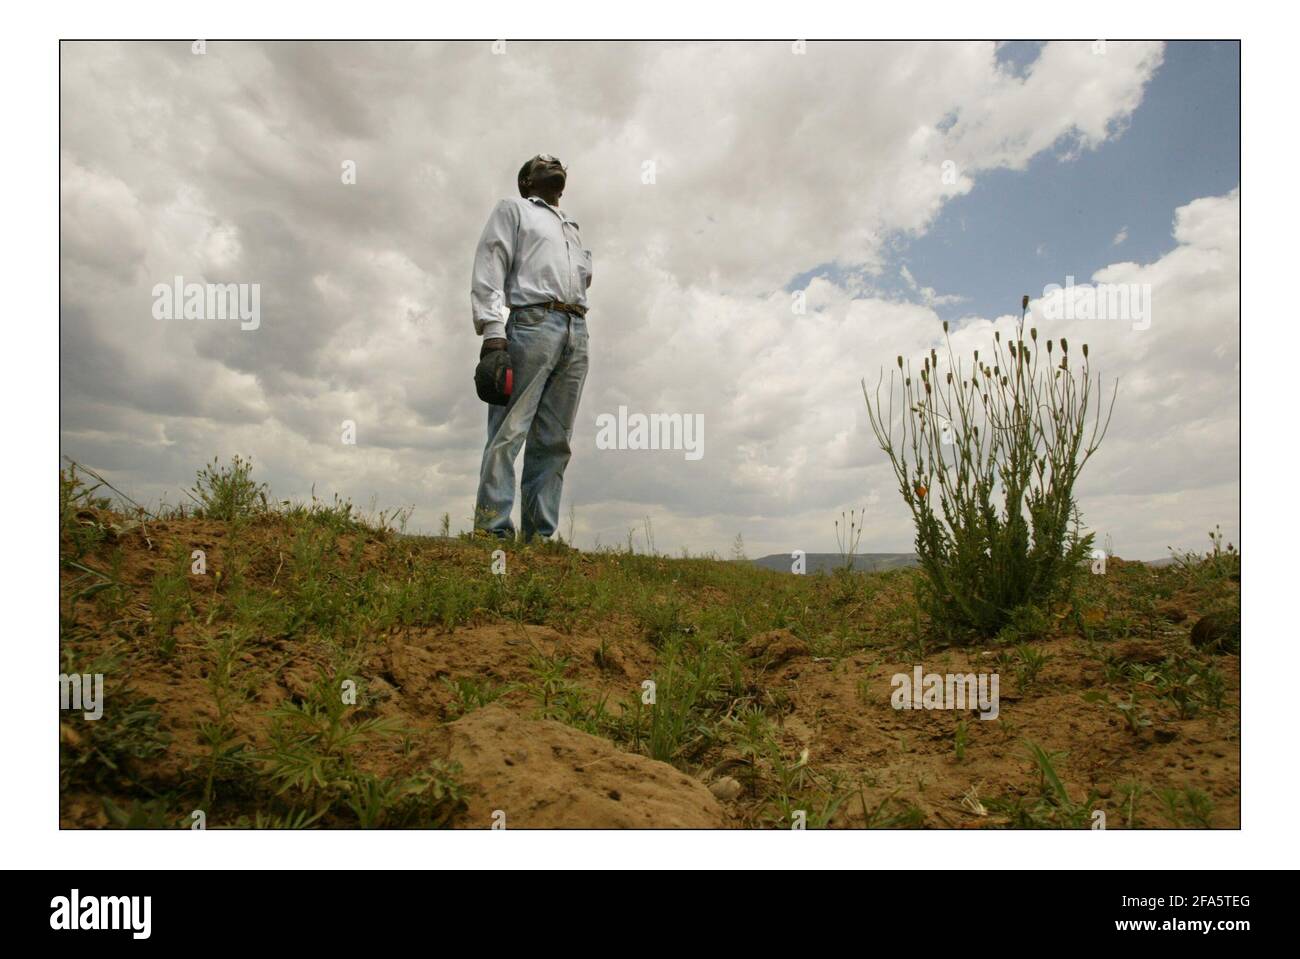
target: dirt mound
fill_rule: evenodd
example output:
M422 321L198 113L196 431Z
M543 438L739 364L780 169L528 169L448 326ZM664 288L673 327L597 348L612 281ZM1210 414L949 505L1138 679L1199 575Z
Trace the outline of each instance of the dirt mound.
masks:
M810 650L808 644L794 635L789 629L780 628L755 636L746 643L743 651L747 657L758 662L765 668L774 668L785 664L797 658L809 655Z
M534 668L539 661L553 662L565 677L606 693L616 702L639 688L640 682L654 674L655 664L653 651L647 644L615 639L604 641L591 636L562 634L547 626L502 624L450 631L411 629L387 638L387 648L371 660L371 666L400 692L404 710L443 712L453 697L446 680L469 678L501 686L525 684L535 678Z
M500 809L509 828L789 827L802 810L807 826L1087 828L1098 807L1119 827L1237 828L1240 823L1240 576L1213 564L1163 567L1110 561L1105 576L1088 576L1075 603L1052 611L1045 628L1012 642L943 648L924 632L916 615L914 570L855 577L793 576L713 560L517 548L509 579L493 576L484 543L367 532L336 512L254 516L235 524L185 518L137 522L114 512L65 505L61 530L60 670L69 674L104 675L107 710L99 723L60 710L60 823L65 827L189 827L192 810L203 808L212 827L489 827ZM999 719L985 722L969 709L895 710L892 680L917 668L941 674L999 675ZM196 548L207 554L205 574L191 566ZM649 678L658 698L642 698Z
M667 764L622 751L609 742L553 721L523 719L496 703L468 715L446 727L450 735L449 758L462 765L462 780L473 792L466 811L454 825L467 828L491 826L496 811L504 812L506 828L718 828L725 825L726 816L709 789Z

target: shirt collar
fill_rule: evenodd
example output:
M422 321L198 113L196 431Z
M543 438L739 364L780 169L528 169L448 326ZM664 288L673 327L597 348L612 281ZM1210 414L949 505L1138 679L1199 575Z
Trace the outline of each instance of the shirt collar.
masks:
M535 195L531 195L527 197L528 200L548 209L555 213L563 220L567 221L569 219L562 209L552 206L539 196Z

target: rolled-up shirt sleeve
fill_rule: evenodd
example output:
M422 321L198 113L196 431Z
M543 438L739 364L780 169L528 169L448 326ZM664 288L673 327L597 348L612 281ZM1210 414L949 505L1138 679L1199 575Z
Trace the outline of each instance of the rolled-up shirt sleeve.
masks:
M471 305L475 331L486 338L505 338L504 306L505 302L504 286L515 252L515 239L519 222L519 212L516 206L508 200L502 200L494 209L485 226L476 249L471 286Z

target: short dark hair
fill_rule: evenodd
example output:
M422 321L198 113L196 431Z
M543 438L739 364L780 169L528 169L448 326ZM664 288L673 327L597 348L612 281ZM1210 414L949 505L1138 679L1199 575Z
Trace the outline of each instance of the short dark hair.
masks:
M524 185L536 156L534 156L526 161L520 169L517 175L517 187L521 197L527 198L529 194Z

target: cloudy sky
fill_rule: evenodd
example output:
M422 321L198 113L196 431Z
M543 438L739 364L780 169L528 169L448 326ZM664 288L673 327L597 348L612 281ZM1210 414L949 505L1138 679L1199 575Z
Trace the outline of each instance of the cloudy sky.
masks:
M1170 547L1203 547L1214 523L1238 538L1239 346L1239 52L1236 44L823 43L594 43L315 44L210 42L201 56L187 43L65 43L61 50L61 449L142 501L175 503L205 460L243 453L281 499L340 493L362 506L415 506L412 527L432 531L445 511L456 529L469 525L487 414L469 380L478 354L468 301L474 245L494 201L513 194L516 169L535 152L556 153L570 168L563 204L595 255L589 321L592 360L565 490L580 546L620 543L648 515L659 550L727 553L739 532L749 554L834 550L839 511L868 506L864 551L910 550L910 522L868 424L859 381L937 344L946 319L962 352L988 342L1028 292L1040 331L1090 345L1095 368L1121 384L1111 432L1078 487L1085 520L1123 556L1157 559ZM596 417L623 405L631 411L704 414L704 458L689 461L681 452L596 449ZM179 275L192 282L261 284L261 326L244 332L234 320L155 320L152 288ZM1040 296L1070 276L1077 283L1136 283L1151 289L1150 325L1122 319L1046 319ZM342 421L356 422L356 445L340 442Z

